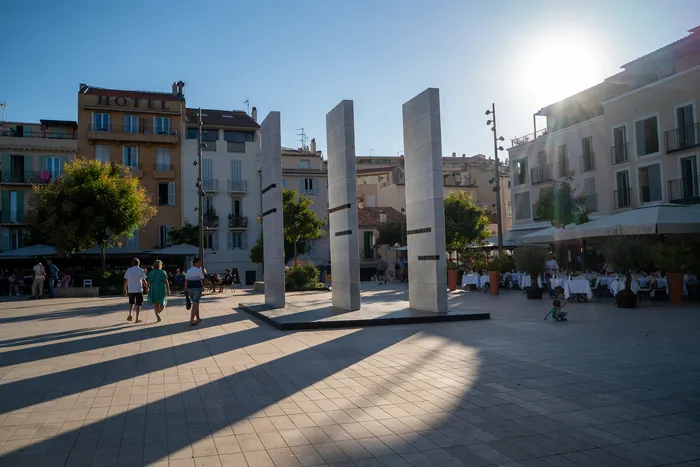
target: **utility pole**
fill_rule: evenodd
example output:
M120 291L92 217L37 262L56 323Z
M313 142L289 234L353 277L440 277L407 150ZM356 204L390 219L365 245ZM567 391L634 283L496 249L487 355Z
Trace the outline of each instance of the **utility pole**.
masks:
M203 187L203 166L202 162L203 142L202 138L203 134L202 111L201 113L201 106L198 110L198 151L196 163L198 167L198 178L196 183L198 194L198 202L199 246L199 257L201 262L202 270L204 267L204 247L203 198L205 194Z
M505 140L502 136L498 137L497 133L495 103L492 103L492 108L484 113L487 115L492 115L492 119L487 121L487 125L492 125L491 129L493 133L495 166L494 173L494 190L496 194L497 222L498 232L498 248L499 256L503 253L503 242L502 219L500 182L499 161L498 152L505 149L497 143Z

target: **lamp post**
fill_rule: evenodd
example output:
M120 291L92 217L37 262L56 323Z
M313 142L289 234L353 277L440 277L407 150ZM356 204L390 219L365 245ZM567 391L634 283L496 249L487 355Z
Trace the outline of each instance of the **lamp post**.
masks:
M199 237L199 256L202 269L204 268L204 229L203 198L205 195L203 188L203 174L202 161L203 143L202 138L203 128L201 108L198 108L198 128L197 149L198 147L197 159L194 163L194 165L198 166L198 176L196 184L198 195L198 223L199 227L198 231Z
M503 244L502 217L500 184L499 161L498 152L505 149L497 143L504 140L503 136L497 137L496 116L495 103L492 103L492 108L484 113L488 116L491 115L491 119L487 120L486 124L491 127L493 134L494 148L495 168L494 185L493 189L496 194L497 220L498 234L498 248L499 256L502 254Z

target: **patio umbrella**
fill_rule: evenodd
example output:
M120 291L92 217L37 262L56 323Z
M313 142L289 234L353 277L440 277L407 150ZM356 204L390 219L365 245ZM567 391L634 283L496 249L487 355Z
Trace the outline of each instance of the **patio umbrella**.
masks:
M0 253L0 257L9 258L27 258L47 256L54 256L57 252L55 248L51 246L43 245L35 245L21 248Z
M120 247L105 248L105 255L134 255L145 254L149 252L149 250L142 250L130 248ZM76 254L80 255L101 255L101 250L99 246L96 246L91 248L81 251Z

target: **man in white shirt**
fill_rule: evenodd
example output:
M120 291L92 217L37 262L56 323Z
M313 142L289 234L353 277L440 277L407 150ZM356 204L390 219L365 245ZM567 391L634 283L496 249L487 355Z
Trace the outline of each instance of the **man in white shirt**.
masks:
M29 299L41 299L43 295L43 289L45 277L45 270L40 260L33 268L33 272L32 295Z
M140 323L139 316L140 310L143 303L143 293L144 287L147 277L144 271L139 267L140 263L139 258L134 258L132 261L132 266L126 270L124 277L124 287L123 292L125 296L128 295L130 308L127 321L131 321L133 308L136 307L136 323Z

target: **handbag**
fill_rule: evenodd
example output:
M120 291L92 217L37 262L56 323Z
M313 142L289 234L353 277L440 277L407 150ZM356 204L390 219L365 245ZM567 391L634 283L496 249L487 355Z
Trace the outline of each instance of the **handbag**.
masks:
M187 292L185 293L186 303L186 309L189 310L191 309L192 305L189 293Z

